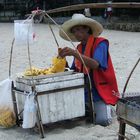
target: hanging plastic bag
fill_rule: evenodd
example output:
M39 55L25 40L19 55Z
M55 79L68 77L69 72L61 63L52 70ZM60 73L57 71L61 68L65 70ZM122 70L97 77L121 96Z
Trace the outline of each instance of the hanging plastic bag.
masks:
M36 120L37 106L36 108L35 96L33 92L30 92L26 97L24 108L23 115L23 122L22 127L26 129L29 128L33 128L35 126Z
M16 122L15 115L13 107L12 94L12 80L9 79L5 79L7 80L2 80L4 81L0 82L0 126L8 128L9 127L13 127L11 126L15 125Z
M19 45L27 45L28 42L28 40L31 45L34 41L35 37L35 33L33 27L33 19L28 19L24 20L15 20L14 23L14 33L15 43Z

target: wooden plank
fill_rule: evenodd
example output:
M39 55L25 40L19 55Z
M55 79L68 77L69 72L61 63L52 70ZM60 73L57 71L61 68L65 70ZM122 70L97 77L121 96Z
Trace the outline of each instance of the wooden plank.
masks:
M58 89L66 88L82 85L84 85L84 79L74 79L74 80L59 82L53 83L49 84L51 83L48 84L36 85L36 90L37 92L41 92L53 90ZM24 91L28 91L27 92L31 91L31 86L21 83L19 84L20 83L16 83L17 89Z
M63 120L64 116L64 109L61 109L64 107L64 103L63 100L64 100L63 96L59 96L59 94L56 94L56 98L57 110L57 117L58 121Z
M55 95L57 94L48 94L49 102L50 106L49 110L50 122L56 122L57 120L57 113L56 100ZM61 94L60 96L62 96ZM63 109L62 107L61 109Z
M48 83L52 83L57 82L66 81L74 79L79 79L80 77L80 79L84 77L84 74L82 73L74 73L76 74L66 75L61 76L49 77L45 77L44 75L44 78L42 78L43 76L41 78L37 76L35 78L34 76L34 81L35 85L45 84ZM31 83L32 80L29 76L29 80L27 77L17 77L16 79L16 83L21 83L26 84L32 86Z
M73 89L73 90L76 89L81 88L85 88L85 85L80 85L76 86L70 87L58 89L47 91L37 93L38 96L46 94L51 94L56 92L60 92L60 93L64 91L67 91ZM24 96L24 91L16 89L13 90L13 91L18 93L19 94L23 94ZM26 94L29 94L29 92L26 92Z
M100 8L98 9L104 8L108 8L106 7L111 6L113 8L140 8L140 3L134 2L123 2L121 3L110 3L112 4L106 3L95 3L81 4L72 5L58 8L53 9L46 11L48 14L61 12L68 11L81 10L87 8L95 8L93 9L97 8L96 9Z

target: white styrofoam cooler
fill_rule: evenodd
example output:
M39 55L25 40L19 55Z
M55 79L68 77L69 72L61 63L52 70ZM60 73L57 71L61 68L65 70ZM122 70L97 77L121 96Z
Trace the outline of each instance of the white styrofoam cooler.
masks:
M38 93L44 93L40 95L39 94L38 98L41 115L43 124L55 122L74 118L84 116L85 114L85 110L84 91L84 75L80 73L76 73L66 74L66 72L64 76L63 74L51 77L46 77L36 78L34 81L36 85L36 89ZM23 91L30 91L31 89L30 78L28 79L29 78L18 77L16 80L16 88ZM25 100L25 95L23 94L18 94L18 91L16 95L18 107L19 112L23 109Z

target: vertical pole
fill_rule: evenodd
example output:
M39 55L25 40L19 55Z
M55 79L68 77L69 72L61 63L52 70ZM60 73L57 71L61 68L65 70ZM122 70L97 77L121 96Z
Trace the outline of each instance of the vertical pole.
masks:
M43 0L43 10L46 10L46 0Z
M92 93L90 89L88 92L89 99L90 113L90 119L93 124L95 124L95 113L93 100L92 95Z
M87 83L89 84L87 85L88 91L88 98L90 113L89 112L90 115L90 120L94 125L95 123L95 112L93 99L92 88L91 84L89 80L89 78Z
M12 42L10 53L9 68L9 77L11 77L11 71L12 63L13 51L15 39L15 37Z
M37 105L37 123L39 130L41 138L44 138L44 130L42 122L40 110L38 101L37 96L37 94L35 98Z
M35 88L35 84L33 87L32 85L32 92L36 93L35 94L35 99L37 106L37 115L36 113L37 119L37 123L39 130L39 131L41 138L44 138L44 130L42 122L41 114L39 105L37 96L38 96Z
M14 84L12 80L12 98L14 111L15 112L16 122L17 126L20 126L20 122L18 116L17 102L16 100L15 91L13 91L14 89Z
M125 136L125 130L126 126L125 122L121 119L120 120L119 133L118 140L124 140Z

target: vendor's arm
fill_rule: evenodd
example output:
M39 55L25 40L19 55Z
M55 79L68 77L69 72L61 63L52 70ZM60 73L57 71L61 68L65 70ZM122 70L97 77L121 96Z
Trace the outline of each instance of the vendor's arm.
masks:
M72 49L68 47L66 47L62 49L59 54L61 57L69 56L73 56L77 59L82 62L82 61L77 51L77 50ZM98 69L99 65L99 63L95 60L86 56L81 54L81 56L84 61L86 66L92 69Z

